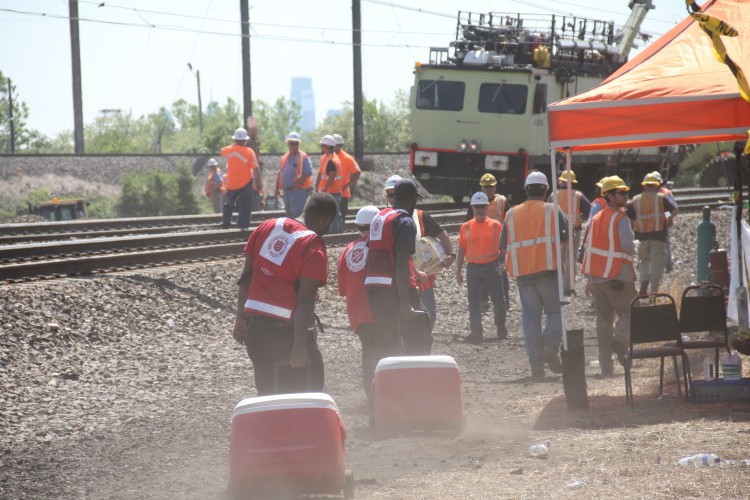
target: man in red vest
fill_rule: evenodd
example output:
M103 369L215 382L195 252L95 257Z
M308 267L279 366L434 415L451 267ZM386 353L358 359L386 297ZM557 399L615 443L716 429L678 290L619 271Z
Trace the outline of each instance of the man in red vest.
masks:
M352 329L360 339L362 348L362 361L363 383L365 392L369 402L371 398L371 386L377 361L374 356L376 343L375 334L375 326L364 285L365 275L365 266L368 252L367 243L372 219L381 211L376 207L371 205L361 208L357 213L355 221L360 238L349 244L339 258L337 272L338 292L340 296L345 296L349 321Z
M282 189L286 213L288 217L295 218L302 214L309 192L311 184L312 163L306 152L300 150L300 137L298 133L290 132L286 139L288 151L282 158L276 185L276 196L278 200Z
M633 259L635 252L634 234L628 217L623 209L627 206L629 188L619 176L613 176L603 180L601 191L607 202L607 206L596 214L590 222L584 245L585 250L581 273L588 277L594 297L594 303L597 314L596 323L601 376L608 377L613 375L613 366L612 353L616 353L620 363L624 364L626 354L630 339L630 306L632 299L636 297L635 278Z
M246 255L245 264L238 283L237 314L233 332L234 339L245 346L253 364L256 388L259 395L295 392L322 391L324 386L323 360L317 342L317 333L313 325L315 301L319 287L327 285L328 275L328 257L322 237L327 232L338 210L336 202L328 193L317 193L308 200L302 216L297 219L285 218L271 219L262 223L251 233L244 251ZM284 365L292 365L292 381L283 386L279 383Z
M411 257L415 252L416 238L416 226L412 216L419 196L416 184L412 179L401 179L394 186L393 207L382 210L371 222L365 280L364 284L375 323L377 344L377 360L390 356L409 354L429 354L432 342L430 319L420 300Z

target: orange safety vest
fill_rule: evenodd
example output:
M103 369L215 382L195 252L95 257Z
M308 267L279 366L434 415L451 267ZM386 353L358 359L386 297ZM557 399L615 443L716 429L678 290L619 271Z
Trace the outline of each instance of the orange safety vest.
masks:
M342 185L350 183L350 178L352 174L361 172L361 171L354 157L342 149L336 155L341 162L342 180ZM342 191L342 198L351 198L351 191L349 186L345 186Z
M505 222L507 229L507 245L506 268L511 276L518 277L557 269L555 220L554 205L540 200L528 200L520 205L512 207L506 215Z
M609 207L605 207L593 217L589 227L581 273L595 277L608 279L617 277L623 265L633 266L633 257L623 252L617 227L621 219L627 215L623 212Z
M466 261L471 264L483 264L496 261L500 255L499 242L503 224L496 220L488 218L480 224L475 218L462 224L460 232L460 244L465 244L465 251Z
M227 159L227 175L226 188L229 190L237 190L245 186L252 181L254 169L258 168L257 159L253 150L250 148L236 144L228 146L221 149L221 156Z
M307 153L300 150L298 153L298 159L296 168L295 179L294 177L295 184L303 175L303 168L304 162L308 157ZM288 152L283 155L279 172L277 178L277 190L282 190L281 182L282 174L289 156ZM298 189L308 189L311 185L311 176L306 179L306 181Z
M559 188L557 192L559 196L558 206L568 218L568 224L576 229L580 229L582 225L582 217L580 205L582 195L581 191L573 190L573 218L569 219L568 195L567 188ZM550 203L554 203L555 197L554 192L548 200Z
M664 204L664 195L657 192L643 192L635 197L632 202L636 215L636 219L633 228L636 233L650 233L664 230L666 219Z
M507 200L503 195L496 194L494 198L490 201L487 209L486 216L491 219L498 221L503 221L505 217L505 213L507 205Z
M319 191L325 191L332 194L340 194L342 191L342 168L340 159L336 155L335 153L323 155L319 168L320 178L320 182L318 188ZM328 161L333 161L336 167L336 172L333 183L327 190L325 187L327 180L326 169Z

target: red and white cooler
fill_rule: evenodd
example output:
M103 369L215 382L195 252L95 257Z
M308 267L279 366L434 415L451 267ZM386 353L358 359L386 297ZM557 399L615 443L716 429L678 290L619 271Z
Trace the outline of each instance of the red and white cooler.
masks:
M380 360L376 368L373 383L373 414L375 426L380 430L440 430L461 431L464 422L460 372L454 359L446 355L388 357Z
M353 496L354 481L350 473L345 472L345 452L344 445L346 434L336 403L329 395L322 393L299 393L248 398L239 402L235 407L231 423L230 446L230 473L229 494L236 498L312 494L339 494L343 491L345 499Z

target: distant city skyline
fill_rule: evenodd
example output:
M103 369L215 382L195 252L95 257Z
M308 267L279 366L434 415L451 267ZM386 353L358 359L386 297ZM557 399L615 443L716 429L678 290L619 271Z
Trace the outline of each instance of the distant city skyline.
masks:
M307 131L314 130L316 126L315 101L312 80L310 77L293 77L291 81L290 99L300 105L301 109L301 119L299 124L301 131Z

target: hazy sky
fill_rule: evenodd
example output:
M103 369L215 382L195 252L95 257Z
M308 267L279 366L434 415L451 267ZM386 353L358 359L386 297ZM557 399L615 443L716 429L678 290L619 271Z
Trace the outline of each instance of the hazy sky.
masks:
M242 104L242 81L239 0L131 0L79 1L84 121L89 124L104 108L131 111L135 117L153 112L181 98L197 103L196 79L186 64L200 71L203 104L213 99L223 104L228 96ZM318 122L329 109L340 108L343 101L352 99L351 1L347 0L250 0L252 98L273 102L280 96L289 97L292 76L312 77ZM397 89L410 90L415 60L427 62L430 46L446 47L455 36L457 11L576 15L624 24L630 12L626 0L535 0L531 2L507 0L401 0L397 1L361 0L363 39L363 89L366 97L390 101ZM0 71L14 82L18 97L29 105L29 126L51 136L73 128L70 37L67 0L0 0ZM654 0L656 8L649 13L640 31L656 36L663 34L687 15L683 0Z

